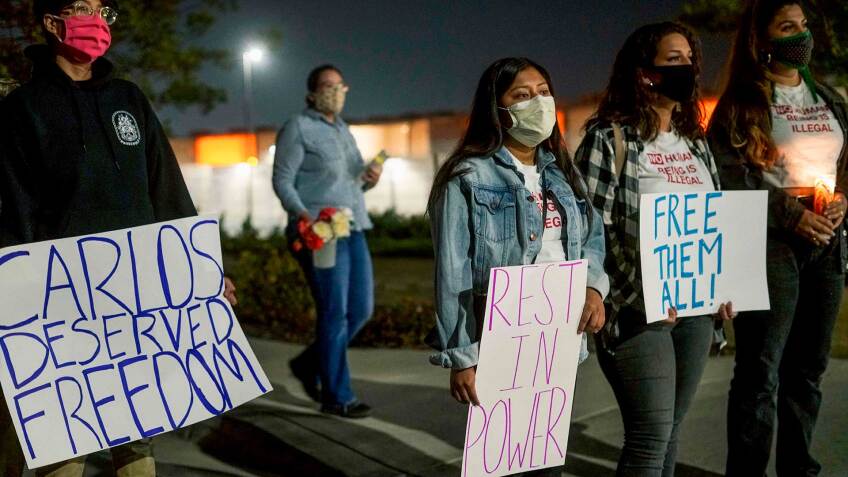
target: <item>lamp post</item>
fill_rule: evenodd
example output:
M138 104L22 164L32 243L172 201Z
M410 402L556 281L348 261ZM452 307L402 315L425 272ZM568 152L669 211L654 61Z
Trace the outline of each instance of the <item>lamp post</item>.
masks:
M264 48L258 45L254 45L245 50L242 55L244 90L243 101L245 126L248 133L253 137L256 144L256 150L258 156L258 141L253 120L252 65L261 63L265 56L265 52ZM252 217L253 205L253 185L254 179L253 164L248 164L250 169L248 189L247 212L248 217Z

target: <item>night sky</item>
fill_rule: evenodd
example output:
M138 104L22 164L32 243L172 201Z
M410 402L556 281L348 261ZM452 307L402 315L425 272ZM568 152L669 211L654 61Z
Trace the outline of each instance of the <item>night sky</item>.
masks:
M267 56L265 63L254 68L255 124L277 127L304 106L305 78L312 67L327 61L340 67L351 88L343 116L353 119L444 110L467 110L480 73L493 61L503 56L528 56L550 70L558 97L570 100L604 89L615 54L630 31L645 23L676 18L683 0L622 1L610 0L526 2L502 0L479 1L394 0L349 1L345 0L242 0L240 9L222 18L210 34L201 41L232 46L239 59L230 71L208 69L203 76L228 90L229 101L205 116L191 109L181 113L169 108L159 112L170 121L174 133L183 134L200 130L221 131L243 128L241 51L256 37L257 32L273 26L283 34L282 45ZM725 59L727 43L723 38L703 37L705 52L705 86L714 86Z

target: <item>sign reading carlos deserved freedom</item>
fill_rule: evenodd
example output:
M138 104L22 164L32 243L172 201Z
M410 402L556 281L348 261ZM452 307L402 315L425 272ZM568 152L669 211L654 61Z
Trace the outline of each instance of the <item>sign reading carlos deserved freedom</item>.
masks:
M464 451L462 475L466 477L507 475L529 470L558 466L564 463L569 431L574 387L582 337L577 332L586 293L587 269L585 260L491 269L490 286L486 307L476 380L476 390L481 406L469 406Z
M223 294L224 277L217 219L194 217L158 224L76 238L30 244L0 250L0 341L2 390L30 469L173 430L216 416L272 389Z
M676 308L679 317L703 315L716 313L721 303L732 302L734 311L760 310L770 308L766 275L767 191L717 191L692 193L643 194L640 201L640 235L641 271L647 319L649 323L664 320L670 307Z

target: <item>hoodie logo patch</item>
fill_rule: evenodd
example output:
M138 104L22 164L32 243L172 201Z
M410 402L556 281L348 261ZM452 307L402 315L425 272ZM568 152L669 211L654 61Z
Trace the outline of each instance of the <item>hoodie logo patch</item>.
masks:
M120 110L113 113L112 117L112 121L118 138L121 143L128 146L133 146L139 144L140 140L140 132L135 118L128 112Z

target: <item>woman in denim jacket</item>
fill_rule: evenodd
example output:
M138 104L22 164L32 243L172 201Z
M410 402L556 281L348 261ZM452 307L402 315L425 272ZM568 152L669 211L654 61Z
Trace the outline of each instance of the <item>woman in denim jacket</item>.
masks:
M428 208L431 219L436 259L435 289L437 323L428 340L438 352L431 356L431 363L451 369L451 394L460 402L478 404L475 389L475 375L485 297L490 268L561 260L588 259L588 289L579 331L597 332L604 324L603 300L609 287L603 264L605 251L602 223L589 204L583 183L567 153L558 127L550 77L544 68L526 58L507 58L495 62L484 72L477 89L467 131L458 147L436 176ZM584 337L581 360L587 356Z

